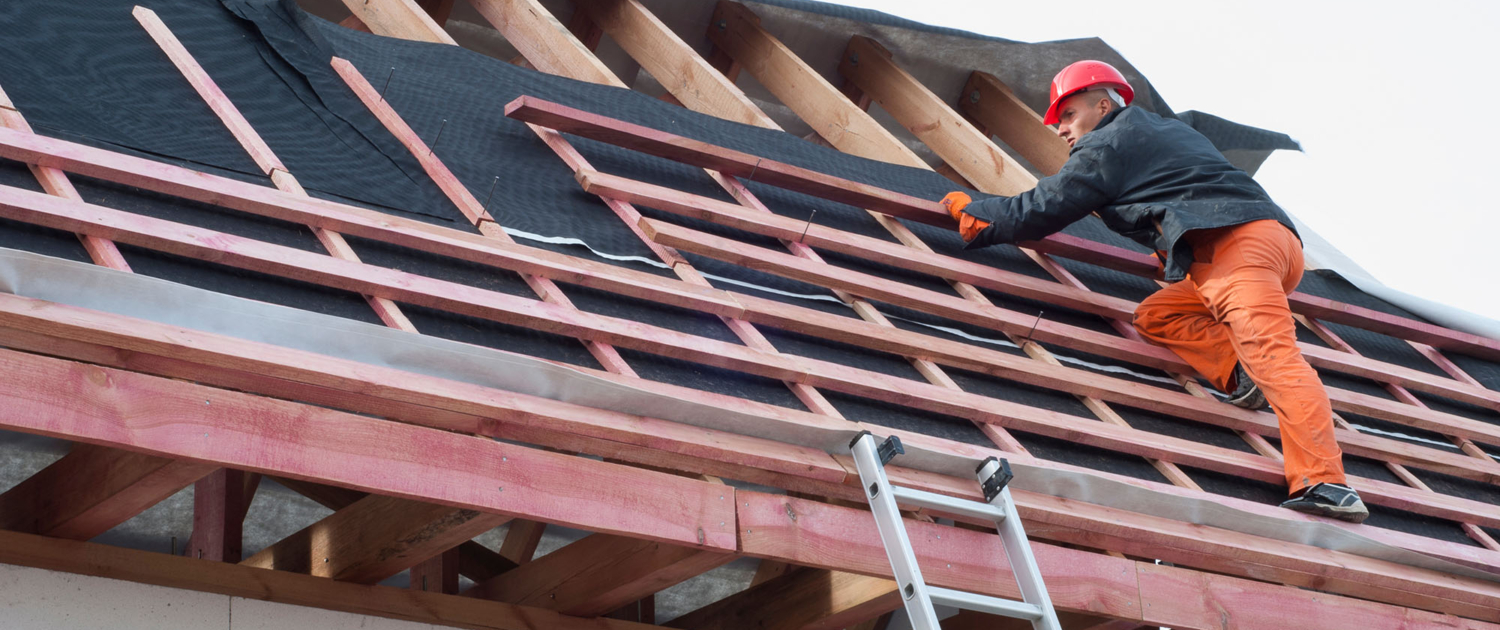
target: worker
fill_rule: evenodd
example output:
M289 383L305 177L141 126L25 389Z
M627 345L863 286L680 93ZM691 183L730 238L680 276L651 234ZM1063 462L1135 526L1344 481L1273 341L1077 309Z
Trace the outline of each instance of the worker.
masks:
M1281 507L1356 522L1369 515L1357 492L1348 486L1334 434L1329 399L1317 374L1301 355L1287 296L1299 283L1304 267L1301 241L1290 219L1248 174L1230 164L1208 139L1184 123L1131 106L1134 91L1121 73L1106 62L1088 60L1065 67L1051 82L1051 101L1044 118L1072 148L1059 173L1039 180L1035 188L1012 197L995 197L974 201L963 192L950 193L941 202L957 222L968 248L1040 239L1094 213L1111 229L1156 250L1170 285L1145 299L1136 310L1133 325L1147 340L1171 349L1227 396L1228 403L1256 410L1268 403L1278 418L1290 497Z

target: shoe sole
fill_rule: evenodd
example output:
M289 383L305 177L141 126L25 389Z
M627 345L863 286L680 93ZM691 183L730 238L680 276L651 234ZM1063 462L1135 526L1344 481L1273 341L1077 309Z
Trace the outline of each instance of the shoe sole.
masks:
M1239 407L1252 410L1259 410L1267 407L1267 401L1257 386L1256 388L1238 398L1225 399L1230 404Z
M1363 522L1369 515L1368 511L1361 501L1353 505L1342 507L1319 504L1303 503L1281 506L1293 511L1318 515L1341 520L1358 524Z

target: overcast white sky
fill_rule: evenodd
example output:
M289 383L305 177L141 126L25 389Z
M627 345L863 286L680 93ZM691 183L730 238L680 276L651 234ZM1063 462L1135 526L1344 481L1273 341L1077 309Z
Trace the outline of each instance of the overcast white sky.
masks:
M1146 75L1175 110L1197 109L1240 122L1287 133L1300 142L1306 153L1276 152L1256 175L1277 201L1388 286L1500 321L1500 155L1500 61L1496 55L1500 2L1340 2L1264 0L1255 2L1048 0L1025 2L980 0L832 0L840 4L870 8L918 21L1026 42L1100 36Z

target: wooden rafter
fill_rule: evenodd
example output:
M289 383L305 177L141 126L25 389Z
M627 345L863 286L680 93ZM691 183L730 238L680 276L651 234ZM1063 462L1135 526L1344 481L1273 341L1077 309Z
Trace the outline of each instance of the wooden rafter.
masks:
M463 595L555 610L571 615L587 617L602 615L726 563L735 558L734 554L690 548L616 536L592 534L511 571L474 586Z
M241 563L247 566L303 573L358 583L373 584L457 546L508 521L510 517L471 510L455 510L450 507L379 495L370 495L266 548Z
M128 520L214 471L214 465L182 461L88 444L76 444L68 454L0 495L0 529L10 530L78 540L88 540Z

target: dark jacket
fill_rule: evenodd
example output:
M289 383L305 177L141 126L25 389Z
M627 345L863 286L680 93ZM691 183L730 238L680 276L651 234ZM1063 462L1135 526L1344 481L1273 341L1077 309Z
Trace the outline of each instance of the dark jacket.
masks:
M968 244L970 248L1044 238L1095 212L1107 227L1156 251L1168 252L1164 277L1170 281L1182 280L1193 261L1192 247L1181 237L1191 231L1231 226L1263 219L1275 219L1296 233L1291 220L1247 173L1231 165L1207 138L1179 120L1166 119L1134 106L1110 111L1093 131L1078 140L1058 174L1040 179L1036 188L1013 197L995 197L972 202L964 211L991 223Z

